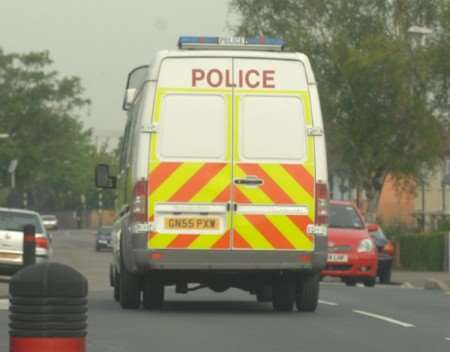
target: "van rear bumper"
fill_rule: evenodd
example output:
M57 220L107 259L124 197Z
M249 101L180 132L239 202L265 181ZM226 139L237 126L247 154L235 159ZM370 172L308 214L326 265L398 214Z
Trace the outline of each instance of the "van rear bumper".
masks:
M315 241L315 251L271 250L184 250L150 249L134 248L131 250L132 256L126 260L128 270L137 273L144 273L150 270L175 270L179 269L190 270L285 270L289 269L296 270L302 270L307 269L318 271L325 268L327 256L327 237L317 237Z
M215 269L222 270L253 270L257 269L266 270L281 269L279 270L292 269L322 269L321 260L322 255L317 253L298 251L249 251L223 250L219 251L203 250L147 250L147 251L135 251L136 260L139 270L164 269L212 270ZM323 257L326 261L326 256L324 253ZM311 258L307 261L306 262L306 258Z

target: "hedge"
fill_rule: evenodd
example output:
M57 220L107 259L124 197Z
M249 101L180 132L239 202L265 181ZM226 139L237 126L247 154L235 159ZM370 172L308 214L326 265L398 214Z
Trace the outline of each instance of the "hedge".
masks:
M396 242L400 243L400 262L402 269L411 270L420 270L439 271L443 270L443 266L445 246L444 234L431 234L429 235L403 235L398 237Z

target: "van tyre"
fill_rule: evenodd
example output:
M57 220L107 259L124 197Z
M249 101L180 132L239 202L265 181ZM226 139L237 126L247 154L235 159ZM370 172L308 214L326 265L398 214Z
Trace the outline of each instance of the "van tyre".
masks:
M288 312L292 311L294 305L295 297L295 280L293 275L284 274L276 279L273 285L272 290L272 304L275 311L282 312Z
M145 277L143 284L143 305L145 309L153 310L157 309L161 309L164 303L164 285L159 281L150 277Z
M270 286L263 286L256 291L256 298L257 302L262 303L267 303L272 301L272 287Z
M312 274L306 275L300 277L297 283L295 302L297 310L303 312L314 312L317 308L319 297L320 279L320 275L316 273Z
M119 303L123 309L137 309L140 307L140 303L141 285L139 276L134 275L127 270L121 259L120 262L119 286Z

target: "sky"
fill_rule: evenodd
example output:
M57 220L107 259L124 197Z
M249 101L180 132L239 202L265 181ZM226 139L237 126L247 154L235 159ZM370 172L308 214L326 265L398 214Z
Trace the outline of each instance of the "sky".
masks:
M114 144L122 133L126 115L121 109L127 73L134 67L150 63L157 50L176 49L177 38L181 35L228 35L230 30L229 0L57 0L0 0L0 46L6 53L50 50L51 57L55 63L54 67L64 76L79 76L85 89L85 96L92 100L89 116L81 117L86 128L93 128L99 142L111 136L110 144Z

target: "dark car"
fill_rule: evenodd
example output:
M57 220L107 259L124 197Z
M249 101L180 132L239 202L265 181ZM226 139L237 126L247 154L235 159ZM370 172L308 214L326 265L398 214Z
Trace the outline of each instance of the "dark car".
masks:
M95 249L96 251L100 251L102 249L108 249L112 248L112 228L110 227L103 227L98 230L96 234L95 245Z
M392 266L394 254L394 247L392 242L386 238L380 226L376 224L369 224L368 227L369 233L374 241L377 248L378 260L378 269L377 276L379 277L380 283L385 284L389 284L391 281L391 276Z

